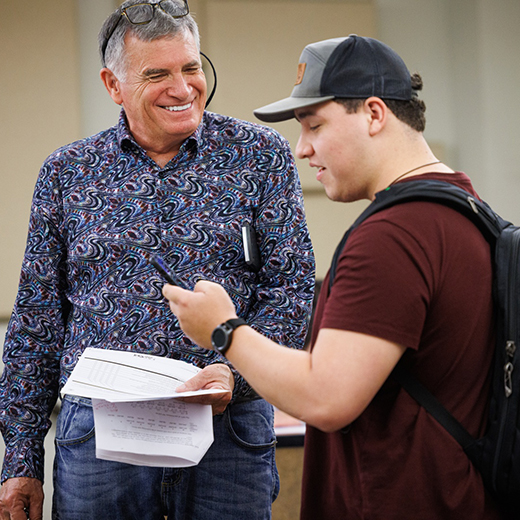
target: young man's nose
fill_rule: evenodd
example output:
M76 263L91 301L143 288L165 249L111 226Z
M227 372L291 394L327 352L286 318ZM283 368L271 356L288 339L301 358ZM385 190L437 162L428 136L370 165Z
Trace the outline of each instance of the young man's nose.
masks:
M312 147L308 141L300 134L295 150L295 154L297 158L302 159L309 158L313 152Z

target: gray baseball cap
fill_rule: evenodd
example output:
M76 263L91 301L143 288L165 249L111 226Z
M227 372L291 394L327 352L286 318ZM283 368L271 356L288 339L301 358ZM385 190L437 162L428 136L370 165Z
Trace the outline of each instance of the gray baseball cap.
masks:
M347 37L330 39L307 45L304 49L300 57L296 82L290 97L284 99L254 110L255 117L266 122L276 122L294 118L294 110L337 98L355 98L364 99L375 96L385 99L408 100L417 95L411 86L410 74L404 62L397 53L385 44L375 39L353 35Z

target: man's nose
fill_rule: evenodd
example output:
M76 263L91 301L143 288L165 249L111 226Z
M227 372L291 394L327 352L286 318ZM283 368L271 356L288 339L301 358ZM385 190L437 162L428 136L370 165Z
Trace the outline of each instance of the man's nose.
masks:
M180 74L175 74L168 80L167 93L172 96L180 99L184 99L190 94L192 89L188 79L184 75Z
M304 138L301 133L295 149L295 154L297 158L302 159L307 158L311 156L313 152L312 147L308 141Z

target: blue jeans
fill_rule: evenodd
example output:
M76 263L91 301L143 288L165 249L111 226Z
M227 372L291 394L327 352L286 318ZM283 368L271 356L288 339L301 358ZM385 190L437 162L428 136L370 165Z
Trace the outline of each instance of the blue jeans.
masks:
M67 396L63 400L56 427L56 454L54 464L53 520L164 520L164 516L171 520L263 520L271 518L271 504L278 494L279 483L275 460L275 442L272 407L262 399L230 405L224 414L214 417L214 442L199 464L189 468L151 468L95 459L95 435L92 408L89 399Z

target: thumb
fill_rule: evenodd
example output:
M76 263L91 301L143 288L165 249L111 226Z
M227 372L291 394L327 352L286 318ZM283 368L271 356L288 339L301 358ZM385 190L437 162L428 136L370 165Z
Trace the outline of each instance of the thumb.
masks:
M195 391L203 388L206 383L204 376L200 372L194 376L180 385L175 389L178 393L182 392L191 391Z

